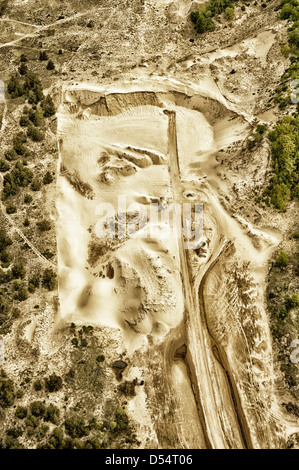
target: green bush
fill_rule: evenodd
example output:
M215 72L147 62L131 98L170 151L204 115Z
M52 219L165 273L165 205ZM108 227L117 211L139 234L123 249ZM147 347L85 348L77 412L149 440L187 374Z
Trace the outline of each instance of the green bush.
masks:
M11 407L14 403L15 398L14 385L12 379L2 378L0 380L0 405L4 408Z
M32 126L29 126L28 128L27 135L35 142L40 142L44 140L45 136L44 132L43 132L37 128Z
M290 297L286 297L285 302L285 307L287 311L291 311L290 310L295 308L299 306L299 296L296 294L294 294Z
M16 292L15 299L19 301L25 301L28 297L28 293L23 282L18 280L14 282L14 289Z
M235 14L234 9L233 7L227 7L224 12L224 17L226 20L230 20L234 18Z
M34 179L31 184L31 189L36 192L40 190L42 185L41 186L41 182L39 180L35 179Z
M2 159L0 159L0 172L5 173L3 172L7 172L10 168L9 164L4 160Z
M54 70L55 68L55 66L52 60L49 60L46 67L47 70Z
M66 432L70 437L75 438L80 438L89 434L89 430L87 426L85 426L84 419L80 417L72 417L67 419L66 419L64 424Z
M21 127L25 127L29 125L29 120L28 115L22 115L20 119L20 123L19 121Z
M194 27L197 32L202 34L203 33L207 31L211 31L210 32L215 30L215 26L210 14L210 12L208 12L204 9L202 9L202 12L192 12L191 15L191 20L195 25Z
M27 204L31 203L32 201L32 196L28 194L27 193L24 197L24 203Z
M49 183L53 182L53 178L52 174L48 171L47 171L43 179L43 184L51 184Z
M17 210L16 206L12 204L8 204L6 207L6 213L9 214L9 215L17 212Z
M43 100L41 103L41 108L43 109L44 115L45 118L49 117L55 114L56 111L55 108L54 104L50 95L47 95Z
M22 75L26 75L28 73L28 69L27 65L23 62L22 62L19 68L18 69L18 70L21 76Z
M9 150L5 153L5 156L4 154L6 160L11 161L15 160L19 157L18 156L15 150L13 149Z
M38 228L41 232L48 231L52 230L51 229L51 222L47 220L44 219L40 221L36 223L36 224Z
M15 263L12 268L11 270L13 278L14 279L24 279L25 275L25 269L23 264L21 263Z
M277 257L275 262L275 266L280 267L286 267L288 264L288 257L286 253L282 251L277 255Z
M38 418L32 415L28 415L25 421L25 424L27 427L33 429L38 427L39 422Z
M14 137L13 140L13 148L18 155L28 155L28 149L23 145L27 140L26 136L24 134L20 133Z
M26 418L27 414L27 408L23 406L18 406L15 412L15 416L20 419L22 419Z
M42 108L39 109L35 111L33 110L29 112L29 118L32 123L36 126L40 126L42 124L44 116L44 112Z
M41 51L39 56L39 60L43 61L48 60L48 55L46 51Z
M17 162L14 168L10 173L6 173L3 180L3 198L5 199L10 196L16 195L19 191L19 187L26 187L32 180L33 175L31 171L27 168L20 162Z
M31 414L36 417L42 417L44 416L46 411L46 407L44 403L40 401L33 401L30 406Z
M39 379L37 380L33 383L33 387L35 391L41 391L43 387L43 384L42 383Z
M49 290L53 290L56 286L56 277L57 277L54 271L50 269L46 269L43 274L42 283L43 287Z
M57 425L59 421L60 411L55 405L51 404L47 407L44 417L44 420L53 424Z
M63 385L61 377L57 376L56 374L52 374L51 376L45 379L45 387L48 392L55 392L59 391L62 387Z

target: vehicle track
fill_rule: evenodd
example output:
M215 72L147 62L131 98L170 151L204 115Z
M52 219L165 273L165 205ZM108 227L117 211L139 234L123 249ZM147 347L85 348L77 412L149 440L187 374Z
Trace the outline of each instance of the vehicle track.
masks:
M208 260L205 267L205 272L194 281L191 275L191 270L189 266L183 236L179 240L179 246L181 270L185 299L185 314L187 326L186 330L187 336L187 353L186 360L190 374L191 384L198 408L198 413L205 436L207 447L216 448L225 448L230 447L218 407L213 383L211 379L211 373L207 349L208 348L207 339L212 341L212 352L223 368L233 408L236 416L242 443L244 448L252 448L252 444L249 429L242 408L236 384L233 379L225 353L221 347L211 335L206 322L201 321L205 318L205 307L203 295L204 283L209 273L230 243L221 236L215 251L215 255ZM169 120L168 125L168 144L169 166L174 202L183 203L182 187L181 183L177 143L176 122L176 111L165 110ZM208 339L204 335L204 328L208 335Z

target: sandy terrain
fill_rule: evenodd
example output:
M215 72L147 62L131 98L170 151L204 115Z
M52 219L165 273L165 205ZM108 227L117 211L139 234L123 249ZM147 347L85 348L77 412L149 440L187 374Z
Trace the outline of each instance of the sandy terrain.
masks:
M196 35L188 14L203 2L156 0L149 2L102 2L73 0L61 7L61 2L14 1L0 20L0 68L5 82L18 66L20 53L28 55L30 68L42 78L44 91L52 96L57 108L35 162L29 160L29 168L38 169L40 178L48 167L57 178L34 196L31 228L41 216L50 218L53 228L46 241L39 234L32 237L22 224L28 209L21 203L16 214L8 215L4 203L0 204L2 222L28 261L28 270L58 269L58 288L51 293L41 288L21 304L22 313L4 339L6 355L5 369L18 385L28 376L38 379L55 372L62 376L66 387L51 398L61 411L61 422L77 405L92 412L99 423L111 419L118 406L127 411L139 441L125 441L132 433L111 443L155 449L182 448L284 448L292 435L299 437L298 420L281 405L291 399L282 384L275 358L266 303L266 283L270 261L299 211L295 201L286 215L254 202L267 184L270 173L270 153L267 138L251 153L245 143L259 121L272 126L283 113L273 103L273 96L288 62L279 49L286 41L286 24L277 18L276 1L262 5L236 6L234 22L217 22L214 34ZM173 204L191 203L193 217L196 203L203 204L202 230L197 244L186 250L184 239L173 236L174 220L167 225L165 208ZM9 149L25 104L17 99L0 106L2 149ZM92 325L94 338L87 337L88 348L74 346L80 328ZM50 400L29 387L19 403L26 406L36 399ZM56 67L50 72L39 58L39 50L47 50ZM42 253L48 241L57 246L57 255L48 260ZM116 360L125 361L126 367L119 376L112 367ZM7 413L6 428L15 425L14 408ZM36 443L25 436L20 440L31 449ZM176 228L182 229L184 218L179 216ZM102 364L96 362L100 353L106 356ZM150 210L158 206L158 218Z
M122 330L127 350L135 363L152 349L154 344L172 352L178 337L187 345L187 355L184 361L172 358L170 352L166 353L167 380L178 415L176 426L182 447L264 447L276 445L270 432L273 423L283 432L284 426L274 410L277 404L274 392L270 334L264 308L263 282L269 257L281 238L277 229L255 227L239 216L234 218L219 203L219 192L223 193L225 186L218 176L217 154L242 139L251 128L246 118L231 111L213 82L206 81L193 88L164 80L153 83L137 83L131 86L101 88L80 84L63 91L58 117L58 136L60 150L57 213L60 312L62 322L77 321L104 325ZM134 210L158 200L184 202L191 199L204 203L204 245L195 252L184 248L183 239L165 241L160 226L154 238L148 238L145 228L135 237L97 239L97 216L105 215L98 205L107 202L118 213L118 196L125 196L127 204ZM257 386L263 399L252 406L252 392ZM240 287L229 290L231 276L240 276ZM195 434L188 432L191 419L199 431ZM267 401L272 404L268 410L263 408L261 421L261 405ZM248 333L248 323L256 325ZM239 265L238 273L234 271L233 265ZM270 430L265 436L263 431L267 426ZM253 40L249 47L256 47Z

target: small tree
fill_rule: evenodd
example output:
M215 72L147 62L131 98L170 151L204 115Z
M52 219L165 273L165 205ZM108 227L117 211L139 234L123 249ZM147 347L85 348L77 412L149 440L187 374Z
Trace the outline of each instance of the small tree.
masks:
M45 184L49 184L53 181L53 177L49 171L47 171L43 179L43 183Z
M44 219L40 221L36 224L40 231L42 231L42 232L51 230L51 225L50 221Z
M20 419L22 419L26 418L27 414L27 408L22 406L18 406L15 412L15 416Z
M286 267L288 263L288 257L286 253L282 251L278 254L278 255L276 259L275 266L280 267Z
M26 75L28 71L28 69L27 65L23 62L22 62L18 70L19 70L20 75Z
M6 213L9 214L9 215L17 212L17 209L15 205L13 204L8 204L6 207Z
M51 376L45 379L45 386L46 390L47 390L52 393L52 392L56 392L60 390L61 389L63 385L61 377L57 376L56 374L52 374Z
M21 127L25 127L28 126L29 122L29 120L28 115L22 115L20 119L20 123L19 121Z
M35 401L31 403L30 408L32 415L36 417L40 417L44 416L45 412L46 412L46 408L45 404L39 401Z
M53 424L57 425L59 421L60 411L55 405L51 404L47 407L44 417L44 420L52 423Z
M31 189L36 192L37 190L38 192L41 188L41 182L38 180L36 179L32 181L31 185Z
M9 170L10 168L9 164L4 160L2 159L0 159L0 172L5 172Z
M21 263L17 263L15 264L14 264L11 271L14 279L24 279L25 275L25 269L23 264Z
M48 60L48 55L46 51L41 51L40 53L39 60L43 61Z
M28 130L27 135L35 142L40 142L44 140L45 136L45 134L40 130L35 127L31 126L27 128L29 129Z
M55 68L55 66L52 60L49 60L46 67L47 70L54 70Z
M50 269L46 269L43 274L42 283L43 287L51 291L52 289L53 291L56 286L56 277L57 277L54 271Z
M234 18L234 8L228 7L227 7L224 12L224 17L226 20L230 20Z

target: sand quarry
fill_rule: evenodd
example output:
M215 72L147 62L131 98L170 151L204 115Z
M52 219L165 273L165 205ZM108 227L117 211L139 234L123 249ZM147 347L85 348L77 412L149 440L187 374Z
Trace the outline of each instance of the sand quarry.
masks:
M287 421L275 395L271 342L265 309L263 288L268 259L280 240L279 232L269 227L254 227L241 218L227 212L218 199L225 190L225 184L218 176L218 154L244 138L251 128L250 117L232 111L213 81L206 78L194 86L159 78L148 82L101 87L80 84L62 89L58 118L59 153L56 209L57 215L60 321L103 325L121 332L126 350L134 365L131 374L141 373L149 387L139 391L129 405L132 415L139 425L141 436L151 436L151 445L208 448L229 448L276 447L289 434L298 430L296 423ZM146 225L156 224L154 237L149 237L143 226L134 236L98 238L99 220L107 229L112 213L104 216L103 203L123 214L127 210L127 220L132 221L141 206L147 211L151 203L166 204L203 203L203 228L198 249L185 249L183 238L164 237L162 223L149 221ZM163 433L161 419L174 430ZM126 205L119 209L119 195L126 201ZM122 229L116 221L116 233Z

